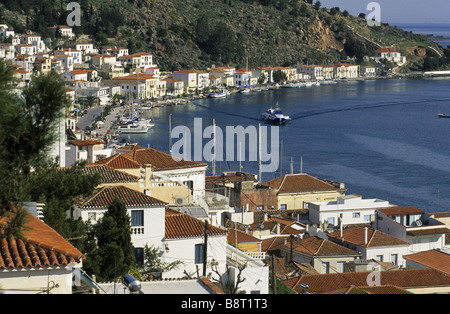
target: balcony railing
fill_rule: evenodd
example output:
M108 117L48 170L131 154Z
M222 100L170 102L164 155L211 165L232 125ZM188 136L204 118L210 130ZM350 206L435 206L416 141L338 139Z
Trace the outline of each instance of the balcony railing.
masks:
M137 235L144 234L144 227L131 227L131 235Z

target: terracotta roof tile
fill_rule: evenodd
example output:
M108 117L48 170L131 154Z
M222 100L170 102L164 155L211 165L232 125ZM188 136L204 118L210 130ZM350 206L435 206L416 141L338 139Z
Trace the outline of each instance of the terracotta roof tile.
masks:
M415 262L434 269L438 270L450 275L450 254L442 251L436 250L430 250L426 251L417 253L403 256L404 258Z
M283 176L264 183L263 185L274 188L278 189L278 193L297 193L301 192L324 191L334 191L338 190L336 187L317 178L311 176L307 174L288 174Z
M96 174L100 174L101 178L101 182L104 184L113 183L122 183L137 182L139 181L139 177L117 170L116 170L104 165L89 165L82 168L83 172L90 175Z
M414 206L408 206L404 207L400 206L396 206L394 207L381 208L377 210L388 216L392 216L410 214L414 214L425 213L425 211Z
M283 281L290 288L297 292L302 293L301 283L308 285L310 293L322 293L346 288L352 285L359 287L367 287L367 279L371 272L349 272L347 273L319 274L315 275L305 275L295 278L289 280ZM380 272L381 285L391 285L401 287L407 289L417 287L423 287L450 286L450 276L433 269L419 269L417 270L398 270L384 271Z
M49 266L66 266L73 262L80 263L84 258L82 253L72 245L53 229L28 212L26 225L29 229L25 229L23 239L18 239L11 237L7 239L0 234L0 269L36 267ZM0 226L6 222L6 218L0 218Z
M396 294L413 294L405 289L396 286L390 285L372 286L358 287L351 285L352 286L324 293L326 294L387 294L391 295Z
M173 213L169 211L166 211L165 226L165 235L167 239L188 238L192 238L203 237L205 225L203 221L183 213ZM208 225L208 236L227 236L227 231L211 225Z
M295 251L305 254L313 256L325 256L344 255L359 256L362 254L358 252L345 247L328 240L314 236L308 238L299 240L299 241L296 240L292 242ZM289 240L285 246L289 248L291 247L291 243Z
M93 196L88 199L81 202L80 208L107 208L111 203L115 197L121 198L127 207L157 206L165 206L166 203L142 193L131 189L124 186L107 186L98 189L95 191Z
M79 140L70 142L70 144L74 145L75 146L87 146L92 145L107 144L102 140L89 139L87 140Z
M368 228L367 231L367 243L365 243L365 228L358 226L354 227L343 229L343 239L340 235L340 231L338 231L328 234L328 237L340 241L344 240L346 242L354 244L359 246L366 247L389 246L394 246L399 245L408 246L411 244L407 242L385 233L381 231Z
M190 161L178 158L168 154L164 153L152 148L147 148L145 149L136 149L130 152L123 154L123 158L124 157L135 162L143 167L146 165L151 165L154 171L158 171L165 170L198 167L204 167L208 165L202 162Z
M123 154L117 154L112 156L96 162L96 163L89 165L105 165L112 168L113 169L137 169L141 168L141 165L135 161L125 157L124 156Z
M262 242L262 240L255 237L247 233L233 228L229 228L228 231L228 235L227 239L228 243L234 243L239 242L237 243L250 242Z

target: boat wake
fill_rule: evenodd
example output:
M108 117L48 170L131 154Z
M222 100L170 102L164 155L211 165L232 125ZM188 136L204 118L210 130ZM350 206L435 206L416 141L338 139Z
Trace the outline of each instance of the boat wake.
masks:
M195 106L211 111L227 115L231 116L238 117L245 119L256 121L260 121L260 119L258 118L253 117L249 116L240 115L233 112L229 112L212 108L199 104L195 102L192 102Z
M418 104L422 103L433 102L437 102L450 101L450 98L443 98L439 99L428 99L412 101L394 102L363 105L356 105L347 107L335 108L324 109L301 112L291 115L292 120L294 120L319 115L338 112L346 111L361 110L379 108L384 107L404 105Z

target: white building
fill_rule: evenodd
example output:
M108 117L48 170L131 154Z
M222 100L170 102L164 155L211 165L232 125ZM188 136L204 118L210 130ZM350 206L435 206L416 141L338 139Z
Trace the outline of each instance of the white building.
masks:
M224 274L226 267L226 253L225 249L227 237L227 231L211 225L208 225L207 247L206 252L207 256L206 265L206 274L203 274L205 247L205 232L206 224L198 219L183 213L175 211L167 211L165 225L164 262L169 263L174 262L179 260L185 263L178 268L163 274L167 278L176 278L185 277L185 272L196 278L198 270L199 276L204 275L210 277L214 272L213 268L216 268L220 274ZM214 261L218 262L216 266L212 265Z
M409 254L435 249L443 249L445 245L445 237L450 231L445 224L430 217L425 211L413 206L405 207L394 207L379 209L377 211L375 221L375 228L402 240L411 243L409 250Z
M82 57L82 52L83 51L70 48L63 48L65 49L55 50L54 54L63 54L67 55L72 56L74 64L80 64L83 62Z
M75 45L75 50L83 51L81 52L86 55L89 54L96 54L98 51L98 49L94 49L94 45L91 43L80 43Z
M47 49L44 42L42 41L41 36L37 35L22 35L20 38L20 43L23 44L33 45L36 46L36 53L46 51Z
M26 44L22 43L14 46L15 51L17 54L26 55L35 55L38 51L37 46L32 44Z
M97 189L92 197L81 203L76 205L72 214L75 219L81 218L84 221L89 221L95 225L103 216L111 203L115 197L121 198L124 202L131 220L131 240L135 249L135 254L137 258L143 258L143 252L145 245L160 248L163 243L165 226L165 203L159 200L124 186L107 186Z
M401 54L394 49L388 47L384 47L379 49L375 50L374 56L374 60L378 62L381 60L385 59L391 62L397 63L400 66L406 63L406 57L401 55Z
M323 66L315 65L302 65L298 68L298 72L304 74L304 75L308 75L311 79L312 80L322 80L324 79Z
M376 230L366 227L354 226L327 235L328 239L346 247L357 251L361 253L361 259L366 261L373 259L382 262L389 262L398 267L405 267L406 264L403 256L408 254L410 243L402 240L378 230Z
M182 81L183 83L184 92L189 93L194 93L198 86L197 83L197 73L193 71L183 69L172 73L172 78L179 81Z
M88 79L88 72L81 70L73 70L71 71L66 71L64 75L64 79L68 81L87 81Z
M375 77L376 75L376 68L372 66L361 66L360 69L360 73L361 77Z
M238 88L250 88L250 85L251 71L249 71L245 69L240 69L234 73L234 85Z
M8 38L10 37L14 37L15 35L15 34L14 30L8 28L8 25L4 24L0 24L0 40L3 41Z
M362 197L358 195L349 195L345 196L337 197L337 201L319 202L313 202L309 203L309 219L312 224L322 225L325 223L330 226L346 225L368 223L368 224L375 219L375 212L377 208L381 208L395 206L386 201L379 199L362 199Z
M73 69L74 61L72 56L64 54L55 54L54 57L56 59L60 61L61 61L61 65L62 69L72 71Z
M56 38L58 30L60 35L62 37L66 37L70 39L74 38L75 36L72 31L72 27L71 27L64 25L54 25L56 26L48 27L48 28L53 34Z

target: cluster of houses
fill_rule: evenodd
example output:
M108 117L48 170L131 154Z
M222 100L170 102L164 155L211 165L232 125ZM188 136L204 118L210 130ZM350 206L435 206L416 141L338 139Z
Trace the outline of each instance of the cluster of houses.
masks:
M71 46L49 50L41 36L32 34L20 35L9 29L6 24L0 24L0 40L7 42L0 44L0 58L4 58L12 62L17 69L16 74L20 86L27 86L33 73L45 73L53 69L59 72L68 85L68 89L73 95L75 101L84 97L94 97L99 105L104 105L116 96L128 99L154 100L174 96L205 92L223 87L232 87L240 89L250 88L263 84L270 84L275 82L273 74L278 71L283 72L288 82L351 79L376 76L376 69L373 65L363 66L346 63L342 63L330 65L301 65L297 67L269 67L250 69L246 68L238 69L234 67L213 67L207 70L182 69L174 72L168 72L160 71L152 55L145 52L129 54L128 48L120 48L114 47L98 49L91 43L75 43ZM375 61L386 59L402 63L405 58L391 48L384 48L376 51L373 57ZM57 25L48 28L54 33L58 32L64 39L74 39L72 28L64 25Z
M130 217L132 242L137 263L143 266L145 246L155 248L164 263L181 262L179 266L170 270L153 270L149 276L151 280L140 282L140 293L225 293L226 284L234 286L239 292L269 294L270 277L274 276L297 294L308 293L450 293L450 213L428 213L414 206L399 206L380 199L366 199L359 195L346 194L347 188L341 183L315 177L305 173L291 173L266 182L259 182L256 175L240 172L226 172L220 175L206 175L207 163L174 159L171 155L152 149L132 145L118 148L111 157L87 165L84 170L88 174L99 173L102 180L92 196L86 199L79 199L68 216L95 224L103 216L112 200L117 196L124 201ZM75 283L71 280L74 271L82 272L84 255L44 223L45 219L40 215L43 204L29 203L30 218L24 239L2 240L0 264L1 290L5 293L72 293ZM132 293L123 285L112 283L97 283L93 273L79 278L88 283L94 293ZM100 145L91 140L77 145Z
M163 263L182 262L176 268L169 270L154 270L147 276L152 280L139 282L140 293L189 293L208 294L227 293L226 286L250 294L268 294L272 275L295 293L371 294L376 293L450 293L450 213L427 213L411 204L400 206L381 199L366 199L359 195L348 195L345 184L315 177L305 173L290 173L264 183L255 175L243 172L225 172L219 175L207 175L208 163L179 159L153 148L130 145L106 148L104 141L92 138L80 138L69 142L72 159L63 159L61 172L81 160L88 161L83 171L89 174L100 174L101 183L90 198L78 200L67 216L96 224L116 196L124 201L130 217L132 241L137 264L144 265L144 247L155 248ZM0 36L12 37L15 44L0 44L0 57L12 60L23 84L27 84L31 73L58 70L69 85L67 92L76 97L97 96L100 103L106 102L113 90L121 95L145 99L156 98L171 93L178 95L213 86L251 86L261 77L271 83L274 71L284 71L289 80L307 79L322 80L359 77L362 72L360 67L349 64L326 66L303 66L299 68L270 68L250 70L227 67L213 68L206 72L182 70L165 75L159 71L150 53L129 54L127 49L103 49L100 53L90 44L78 44L74 47L47 51L39 36L24 35L17 38L0 24ZM0 293L72 293L85 283L93 293L133 293L129 286L113 283L97 283L94 274L84 274L83 266L86 256L45 223L41 210L46 204L26 203L29 217L23 239L0 239ZM66 151L66 140L63 134L55 151ZM65 31L64 36L72 36L68 28L58 26L52 29ZM109 77L99 81L99 72ZM0 227L7 217L0 219Z

